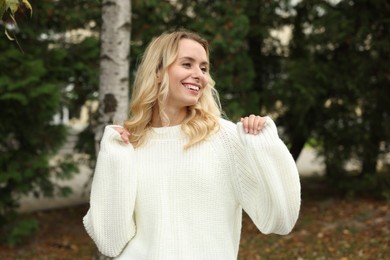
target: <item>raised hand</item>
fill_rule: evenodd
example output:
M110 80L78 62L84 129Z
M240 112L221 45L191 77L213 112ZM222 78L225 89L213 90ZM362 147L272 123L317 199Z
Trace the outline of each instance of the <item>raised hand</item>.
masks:
M240 120L243 125L244 131L247 133L256 135L259 134L263 127L264 127L266 120L264 117L258 116L251 114L250 116L244 117Z
M120 135L124 143L129 144L129 138L127 138L131 135L130 134L125 128L119 127L114 127L114 128Z

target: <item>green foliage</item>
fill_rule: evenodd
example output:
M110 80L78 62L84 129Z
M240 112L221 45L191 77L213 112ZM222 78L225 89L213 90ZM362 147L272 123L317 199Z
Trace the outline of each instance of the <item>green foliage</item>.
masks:
M359 176L347 174L340 174L335 178L328 178L328 182L330 186L334 188L334 191L346 197L353 198L359 197L363 197L389 200L390 198L390 175L387 171L387 173L381 173L373 175L367 175Z
M389 80L387 70L390 51L390 44L387 36L390 21L385 14L388 7L385 0L367 1L341 1L337 4L333 4L328 1L301 1L294 5L289 1L187 1L183 0L176 3L149 1L134 1L132 38L131 69L135 68L139 55L152 37L164 31L180 28L184 28L198 32L207 38L211 45L211 72L221 94L221 101L229 117L234 120L245 114L254 113L273 113L277 115L278 124L284 129L282 137L288 144L294 157L297 158L308 140L316 140L317 147L325 158L327 176L343 182L342 176L346 174L345 164L351 159L358 160L362 165L359 174L375 174L377 159L389 152L390 122L386 104L390 103L388 90ZM278 38L270 33L284 27L292 29L292 36L289 46L283 46Z
M89 163L90 167L93 168L95 167L96 154L95 143L95 137L93 129L93 125L96 123L92 121L80 134L79 132L78 140L75 149L80 152L82 152L89 155L90 156ZM90 115L93 116L98 115L96 114L94 115Z
M9 11L12 16L16 13L17 10L22 6L24 6L31 11L31 15L32 13L32 8L30 4L27 0L0 0L0 18L2 18L5 12L8 11Z
M4 228L2 236L1 237L5 240L0 242L2 242L12 246L15 246L20 245L26 241L26 240L37 232L39 228L38 222L34 219L23 219L19 217L16 217L16 220L9 221L9 222L6 228Z
M54 195L55 190L49 178L53 174L59 177L66 176L74 170L66 163L59 163L53 166L49 165L49 160L64 141L66 136L66 130L63 126L50 124L52 117L59 109L60 93L56 85L45 80L49 72L43 61L34 57L11 51L6 53L0 58L9 62L3 62L5 70L10 73L0 75L0 103L2 108L0 114L2 121L0 129L0 134L4 137L0 142L1 155L0 160L0 168L1 172L0 179L1 186L0 190L1 200L0 215L5 215L17 206L17 198L23 194L33 193L38 194L42 192L46 195Z
M271 83L276 75L280 70L280 60L276 52L279 41L271 37L269 29L277 28L279 19L274 13L274 9L281 4L270 1L205 1L201 0L193 1L182 0L175 4L165 1L133 1L131 65L132 72L136 67L137 63L147 43L155 36L165 31L183 28L197 32L204 36L211 44L211 74L216 82L216 86L221 95L221 101L227 115L234 120L250 113L261 113L263 105L267 100L262 97L262 92L266 90L265 86ZM263 47L263 42L267 42L267 48Z
M342 183L349 182L342 177L348 174L345 165L349 160L354 159L362 163L358 175L372 175L377 173L377 160L389 151L389 116L387 105L390 101L388 87L390 80L387 74L388 61L390 57L390 43L387 35L390 21L387 17L388 6L385 0L374 1L341 1L337 4L331 4L325 1L317 2L303 1L295 6L290 6L290 16L287 22L293 24L293 37L289 48L290 55L284 62L285 76L275 84L275 92L282 103L284 110L280 121L286 130L293 154L298 155L305 142L310 138L315 138L325 159L327 176ZM370 186L365 177L356 179Z
M386 107L389 102L388 83L389 42L388 37L389 20L386 14L388 7L385 0L365 1L341 1L336 6L324 1L301 1L293 7L290 1L230 1L180 0L175 4L171 1L147 1L133 0L131 58L131 78L148 41L164 31L183 28L198 32L210 41L211 47L211 72L221 96L221 100L228 116L233 120L250 113L274 113L278 116L278 124L284 128L284 137L296 158L307 141L313 138L325 157L328 176L335 179L345 174L344 164L352 158L362 161L362 173L375 172L375 163L377 158L389 152L390 121ZM5 73L0 74L0 114L2 121L0 132L4 138L0 142L0 204L1 214L5 214L4 209L16 208L18 196L30 192L52 194L57 192L68 193L69 189L52 186L49 176L68 177L73 169L68 159L53 168L49 161L65 139L66 128L50 123L53 116L63 106L70 108L70 117L79 116L81 106L88 100L94 100L97 96L99 56L100 1L37 1L34 5L34 17L30 18L18 12L14 15L20 28L16 32L27 52L24 56L5 39L0 39L0 66ZM280 40L271 35L271 31L281 29L283 25L292 28L292 39L288 47L281 45ZM87 128L83 133L77 148L92 154L94 150L91 128ZM91 34L87 37L66 38L65 31L75 33L77 29L87 29Z
M9 25L13 25L11 26L17 28L17 22L15 18L15 13L20 10L22 13L26 9L30 10L30 15L32 15L32 7L28 1L26 0L0 0L0 20L5 21L5 34L9 40L14 41L14 39L20 48L20 46L18 42L15 37L10 36L8 29ZM9 18L10 19L4 19L5 14L7 14ZM12 32L14 36L15 34L14 29Z
M0 116L2 120L0 127L1 138L0 143L0 231L10 243L17 243L21 237L35 230L34 222L12 222L15 210L19 205L20 196L31 194L37 197L44 196L68 196L71 192L70 187L54 184L53 180L66 180L73 176L77 169L71 156L53 157L66 139L67 131L66 126L53 124L53 116L59 112L64 105L69 105L71 112L71 116L77 116L81 105L88 99L96 97L99 52L97 36L93 31L99 23L99 3L95 1L80 1L73 3L66 1L41 1L34 4L35 17L29 18L18 12L14 15L18 23L17 36L26 51L24 55L4 37L0 39L0 66L4 73L0 73ZM80 36L72 29L88 28L93 32L89 37ZM66 31L75 33L75 37L71 38L65 36ZM76 13L77 19L69 17L69 13ZM6 26L1 22L0 26Z

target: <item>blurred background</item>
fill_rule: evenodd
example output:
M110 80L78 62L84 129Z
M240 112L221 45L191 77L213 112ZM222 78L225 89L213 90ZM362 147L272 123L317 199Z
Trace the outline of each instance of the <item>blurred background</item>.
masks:
M233 121L251 113L271 116L280 128L279 132L298 164L302 179L303 196L301 217L292 233L285 237L260 235L249 219L245 216L239 259L385 259L390 253L390 167L389 145L390 129L390 3L386 0L279 0L225 0L166 0L119 0L131 4L131 22L122 27L130 40L128 80L125 87L130 90L137 64L148 42L164 31L186 29L199 33L210 42L211 73L216 84L226 116ZM81 219L87 210L89 187L96 156L95 137L102 122L103 115L99 108L105 103L100 70L104 59L101 41L107 31L101 28L121 17L117 12L111 14L113 20L101 18L110 1L94 0L30 0L32 15L27 3L20 5L14 14L6 9L0 23L0 220L0 259L90 259L95 253L94 246L82 227ZM112 41L117 35L111 32Z

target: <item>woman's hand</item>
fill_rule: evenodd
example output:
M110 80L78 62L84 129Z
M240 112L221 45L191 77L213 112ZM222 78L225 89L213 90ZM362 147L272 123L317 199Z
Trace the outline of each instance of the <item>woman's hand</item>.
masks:
M127 138L131 135L130 134L125 128L119 127L114 127L114 128L120 135L120 136L122 139L124 143L129 144L129 138Z
M255 134L255 135L259 134L263 127L264 127L266 120L266 119L260 116L256 116L252 114L249 116L245 117L240 120L243 125L244 130L246 133Z

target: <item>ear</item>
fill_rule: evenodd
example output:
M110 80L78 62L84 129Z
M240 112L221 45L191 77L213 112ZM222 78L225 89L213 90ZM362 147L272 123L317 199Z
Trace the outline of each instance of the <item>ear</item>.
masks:
M156 74L157 83L160 84L162 81L162 75L161 70L158 70Z

